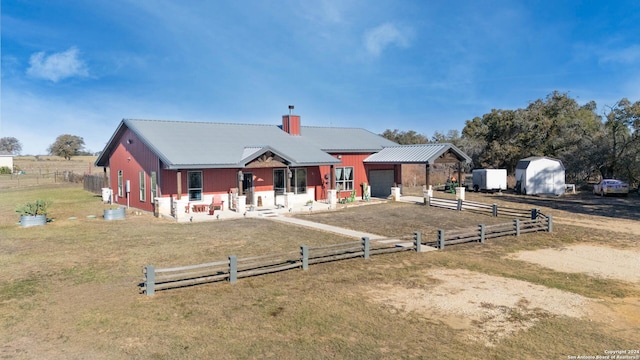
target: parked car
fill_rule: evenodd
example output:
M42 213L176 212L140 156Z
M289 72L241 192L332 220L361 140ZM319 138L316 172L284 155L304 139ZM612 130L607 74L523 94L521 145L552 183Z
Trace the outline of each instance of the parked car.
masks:
M594 194L602 196L609 195L620 195L627 196L629 192L629 184L626 183L620 180L612 179L602 179L599 183L595 185L593 190Z

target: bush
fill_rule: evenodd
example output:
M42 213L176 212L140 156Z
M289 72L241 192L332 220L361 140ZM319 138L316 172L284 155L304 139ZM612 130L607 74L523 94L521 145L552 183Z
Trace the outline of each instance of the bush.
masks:
M6 166L2 166L1 168L0 166L0 174L11 174L11 170L10 168Z
M41 200L40 199L33 202L28 202L24 204L17 207L16 212L20 214L25 216L46 215L48 206L51 204L49 201Z

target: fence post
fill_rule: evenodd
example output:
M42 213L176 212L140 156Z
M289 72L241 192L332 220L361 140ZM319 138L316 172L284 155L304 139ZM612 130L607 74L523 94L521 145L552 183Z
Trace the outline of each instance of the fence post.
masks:
M457 210L460 211L462 210L462 199L458 199L457 204Z
M442 250L445 246L444 240L445 232L443 229L438 229L438 241L437 239L438 244L438 248Z
M498 215L498 206L497 204L493 204L492 207L492 213L493 217L497 217Z
M520 236L520 223L519 219L514 219L515 231L515 236Z
M365 259L369 259L370 253L370 241L369 237L362 237L363 247L364 257Z
M233 255L229 256L229 280L230 284L235 284L237 281L237 256Z
M531 220L536 220L538 215L538 209L536 208L532 208L531 211Z
M484 243L485 241L485 225L483 224L479 224L480 240L481 243Z
M431 198L433 197L427 196L427 199L426 204L429 208L431 205Z
M155 292L155 269L153 265L149 265L144 268L145 280L145 291L147 296L153 296Z
M547 218L548 224L548 228L547 230L549 233L553 231L553 217L550 215L548 215Z
M414 232L414 239L416 252L421 252L421 233L419 232Z
M304 270L308 270L309 264L308 259L309 261L309 248L307 245L303 245L301 246L302 264L302 269Z

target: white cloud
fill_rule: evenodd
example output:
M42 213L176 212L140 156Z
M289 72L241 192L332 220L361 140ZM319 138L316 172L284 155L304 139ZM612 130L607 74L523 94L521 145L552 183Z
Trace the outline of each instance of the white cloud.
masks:
M79 57L79 51L76 47L72 47L65 51L52 54L48 56L44 52L40 52L32 54L29 61L30 66L27 70L27 74L35 78L39 78L49 80L53 82L57 82L64 79L72 77L84 77L88 76L88 69L85 63Z
M409 43L407 34L404 33L393 24L389 23L385 23L366 32L364 38L365 47L368 52L376 56L380 55L385 48L391 45L395 45L401 47L407 47Z

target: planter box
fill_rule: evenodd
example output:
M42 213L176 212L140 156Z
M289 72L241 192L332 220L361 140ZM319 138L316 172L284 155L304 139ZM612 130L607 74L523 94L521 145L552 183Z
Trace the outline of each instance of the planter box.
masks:
M106 209L103 211L103 215L105 220L113 220L124 219L126 214L125 208L124 207L120 207L116 209Z
M32 216L26 215L21 215L20 222L22 227L41 226L45 225L46 223L46 215L36 215Z

